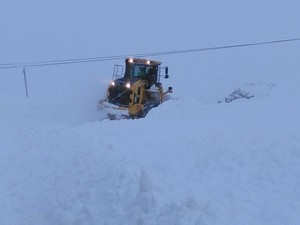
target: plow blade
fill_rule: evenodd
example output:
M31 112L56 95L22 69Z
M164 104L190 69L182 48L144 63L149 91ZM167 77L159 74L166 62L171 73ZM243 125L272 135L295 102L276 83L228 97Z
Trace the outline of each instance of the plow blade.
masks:
M100 100L99 105L100 110L104 110L106 113L108 117L108 119L113 120L127 119L131 117L129 117L128 109L125 107L118 106L107 102L108 101L101 101Z

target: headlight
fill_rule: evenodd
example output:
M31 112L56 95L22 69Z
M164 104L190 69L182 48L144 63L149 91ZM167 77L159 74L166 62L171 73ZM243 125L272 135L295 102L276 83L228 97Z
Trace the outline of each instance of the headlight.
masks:
M127 83L126 83L125 87L129 89L130 89L131 85L129 82Z
M115 86L115 82L113 80L110 84L111 86Z

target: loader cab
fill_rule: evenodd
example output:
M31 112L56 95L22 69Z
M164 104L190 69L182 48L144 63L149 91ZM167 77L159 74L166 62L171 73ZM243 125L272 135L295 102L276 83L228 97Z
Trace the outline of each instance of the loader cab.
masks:
M133 78L141 79L147 82L147 83L149 87L158 82L159 66L161 63L156 61L152 61L143 59L135 59L129 58L125 60L125 64L126 64L124 77L130 79L135 79Z

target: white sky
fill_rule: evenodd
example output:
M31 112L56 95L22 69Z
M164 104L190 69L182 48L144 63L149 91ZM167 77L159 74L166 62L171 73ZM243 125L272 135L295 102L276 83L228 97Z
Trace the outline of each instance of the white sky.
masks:
M1 30L0 45L0 62L30 61L66 58L88 57L154 51L161 51L230 44L288 38L299 36L300 20L300 1L294 0L240 1L236 0L226 1L201 1L197 0L181 1L140 1L136 0L122 1L118 0L102 1L91 0L87 1L45 1L31 0L26 2L18 0L2 1L0 9L0 26Z

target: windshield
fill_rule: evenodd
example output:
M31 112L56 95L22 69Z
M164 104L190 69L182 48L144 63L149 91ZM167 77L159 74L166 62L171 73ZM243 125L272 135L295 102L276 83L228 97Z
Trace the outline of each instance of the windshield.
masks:
M141 78L150 75L155 75L157 70L155 66L140 64L132 64L131 66L130 73L130 77L132 77Z

